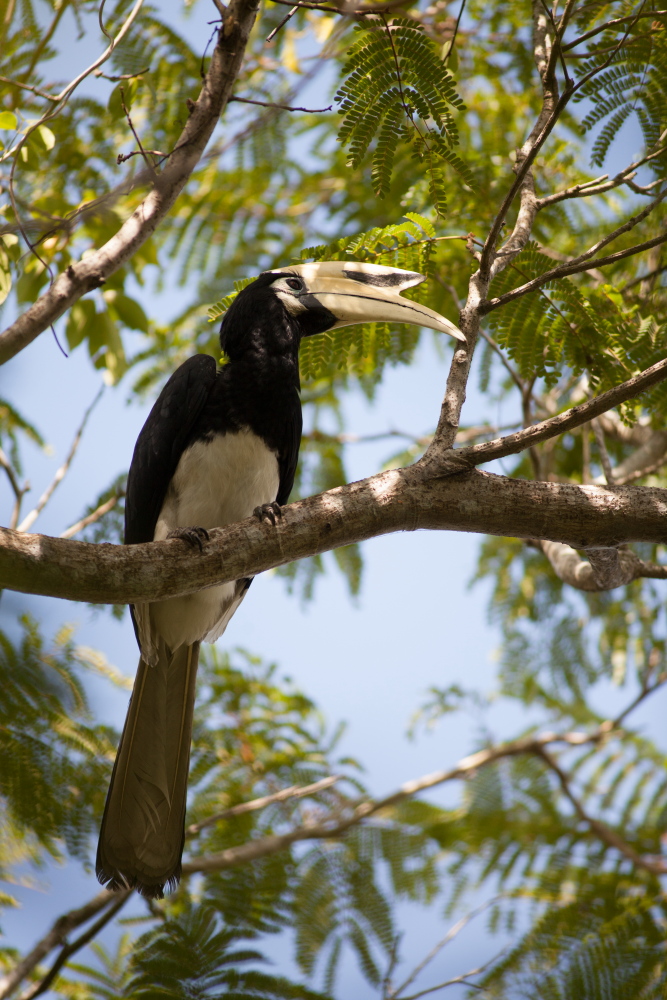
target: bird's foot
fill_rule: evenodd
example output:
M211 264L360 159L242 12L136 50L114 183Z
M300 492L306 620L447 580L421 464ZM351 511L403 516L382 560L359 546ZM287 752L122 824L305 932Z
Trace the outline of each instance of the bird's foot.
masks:
M282 510L280 505L276 502L263 504L256 507L253 512L253 515L257 517L260 522L267 521L275 526L278 520L282 519Z
M184 541L193 548L198 547L200 551L203 551L203 542L209 540L209 533L205 528L198 526L186 526L182 527L178 527L169 532L167 539L178 538Z

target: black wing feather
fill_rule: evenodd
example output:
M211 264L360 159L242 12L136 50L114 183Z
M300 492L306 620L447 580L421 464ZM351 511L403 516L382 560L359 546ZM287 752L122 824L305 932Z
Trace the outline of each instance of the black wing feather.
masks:
M157 521L170 482L175 472L181 456L188 444L192 430L205 405L216 379L216 362L210 355L195 355L180 366L165 385L150 413L137 440L128 477L125 511L125 544L131 544L152 541Z
M298 388L294 386L294 404L290 409L290 417L283 426L278 453L279 477L279 486L276 500L281 506L287 503L292 489L296 472L302 433L302 411Z

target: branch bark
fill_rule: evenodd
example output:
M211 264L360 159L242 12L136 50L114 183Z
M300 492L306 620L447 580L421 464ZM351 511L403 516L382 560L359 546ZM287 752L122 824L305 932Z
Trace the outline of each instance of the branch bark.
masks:
M565 583L577 589L588 592L598 592L610 590L627 584L638 578L667 579L667 566L661 566L641 560L631 551L602 546L596 547L589 547L584 550L588 560L582 558L571 546L556 542L541 540L531 540L531 544L542 551L549 561L556 575Z
M261 524L254 517L213 531L202 553L194 553L178 539L127 546L95 544L0 529L0 586L19 591L99 603L137 603L190 593L345 545L395 531L423 529L452 530L528 538L549 538L579 548L614 546L629 541L667 541L667 493L662 489L631 486L598 487L511 479L477 471L425 479L418 465L402 470L391 470L289 505L277 526Z
M256 16L258 0L231 0L197 101L191 108L190 116L173 152L153 187L132 215L108 242L82 260L66 269L34 304L0 335L0 365L9 360L30 343L56 320L81 296L99 286L131 257L152 234L171 209L198 162L229 99L241 65L248 37Z

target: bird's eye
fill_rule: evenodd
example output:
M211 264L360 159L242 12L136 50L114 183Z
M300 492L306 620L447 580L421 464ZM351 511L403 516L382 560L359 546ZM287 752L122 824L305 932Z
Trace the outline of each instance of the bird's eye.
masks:
M297 278L289 278L285 280L287 285L290 289L296 291L302 290L303 284L301 280Z

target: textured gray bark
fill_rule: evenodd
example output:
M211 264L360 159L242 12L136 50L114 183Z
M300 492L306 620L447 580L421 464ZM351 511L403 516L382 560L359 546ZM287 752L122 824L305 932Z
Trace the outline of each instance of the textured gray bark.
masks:
M633 541L667 542L667 490L630 486L584 486L512 479L477 471L455 475L427 478L418 465L405 470L392 470L286 506L282 521L275 527L252 518L214 531L202 554L190 550L180 539L132 546L99 545L0 529L0 587L75 600L109 603L148 601L192 592L368 538L396 531L424 529L449 530L558 541L577 548L607 547Z

